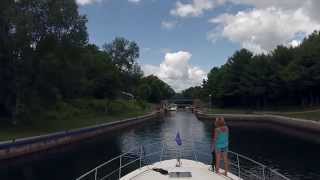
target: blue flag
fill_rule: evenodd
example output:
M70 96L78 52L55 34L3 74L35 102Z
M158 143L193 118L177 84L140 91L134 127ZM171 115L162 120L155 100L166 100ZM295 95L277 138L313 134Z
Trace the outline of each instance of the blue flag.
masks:
M182 144L182 140L181 140L179 132L177 132L175 140L177 144L177 145L181 146Z

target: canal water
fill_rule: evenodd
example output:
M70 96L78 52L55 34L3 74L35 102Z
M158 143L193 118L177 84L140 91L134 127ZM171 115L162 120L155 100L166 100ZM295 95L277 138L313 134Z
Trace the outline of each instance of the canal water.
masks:
M177 132L179 131L182 139L182 143L192 140L201 141L204 146L195 147L201 151L210 152L211 122L197 120L192 112L184 111L177 112L172 112L166 117L147 122L93 139L87 140L81 143L70 145L53 150L34 154L27 157L4 161L0 161L0 180L70 180L75 178L98 165L124 152L133 147L143 144L170 142L174 144L174 140ZM272 131L248 128L249 129L230 127L230 150L234 151L252 158L268 166L277 170L292 179L307 179L320 180L320 145L301 140Z

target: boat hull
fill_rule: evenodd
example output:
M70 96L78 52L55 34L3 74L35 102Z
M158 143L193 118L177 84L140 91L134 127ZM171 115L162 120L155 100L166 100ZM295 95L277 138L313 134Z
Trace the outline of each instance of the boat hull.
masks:
M185 159L180 160L181 164L180 167L177 167L177 162L176 158L171 160L167 160L155 163L151 165L145 166L130 173L120 179L121 180L160 180L173 179L173 174L177 179L176 175L179 174L183 175L177 178L181 180L185 179L192 180L216 180L237 179L242 179L231 173L228 173L228 177L223 175L223 170L220 170L220 174L217 174L211 170L211 166L205 164L201 162ZM159 169L169 172L166 175L154 170L155 169ZM182 177L186 174L190 174L192 177Z

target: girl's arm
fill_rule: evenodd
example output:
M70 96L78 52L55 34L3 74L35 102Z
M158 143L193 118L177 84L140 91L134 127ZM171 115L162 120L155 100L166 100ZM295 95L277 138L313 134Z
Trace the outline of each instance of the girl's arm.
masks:
M214 135L214 141L216 141L218 136L218 131L216 127Z

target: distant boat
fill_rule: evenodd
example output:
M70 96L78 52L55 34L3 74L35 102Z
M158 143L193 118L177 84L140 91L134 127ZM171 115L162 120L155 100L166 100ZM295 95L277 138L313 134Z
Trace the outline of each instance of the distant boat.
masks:
M169 111L177 111L178 108L177 105L173 104L175 105L170 105L169 107Z

